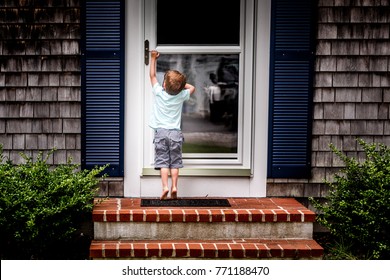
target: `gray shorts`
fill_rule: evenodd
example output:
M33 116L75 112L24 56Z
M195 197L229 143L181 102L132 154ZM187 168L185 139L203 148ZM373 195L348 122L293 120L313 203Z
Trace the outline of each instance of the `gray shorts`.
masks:
M182 144L184 140L182 132L178 130L157 129L154 136L155 154L155 164L154 162L155 169L168 168L183 168L182 155Z

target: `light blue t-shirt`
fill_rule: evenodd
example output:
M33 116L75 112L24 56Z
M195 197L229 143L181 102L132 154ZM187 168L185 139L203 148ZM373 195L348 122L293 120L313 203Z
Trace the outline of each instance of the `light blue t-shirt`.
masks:
M158 82L153 87L154 101L149 126L154 129L162 128L167 129L174 129L181 130L181 118L182 108L184 101L189 100L190 96L190 91L187 89L182 90L181 92L176 95L171 95L166 92Z

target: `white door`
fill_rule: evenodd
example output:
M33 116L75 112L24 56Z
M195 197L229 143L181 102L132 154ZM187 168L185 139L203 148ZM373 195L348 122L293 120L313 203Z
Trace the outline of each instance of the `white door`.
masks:
M184 196L252 196L264 193L265 183L258 186L256 191L251 190L255 173L255 130L256 126L254 112L256 89L254 65L256 60L254 48L256 41L255 19L257 10L254 0L215 1L199 0L194 2L177 0L145 0L143 8L144 16L143 61L142 130L142 147L139 196L159 196L160 190L159 172L153 168L154 151L153 142L153 131L148 126L153 99L149 77L148 53L152 49L158 50L161 54L157 62L157 70L158 80L162 83L164 72L169 69L177 69L185 74L189 83L196 87L196 93L183 105L182 130L184 135L183 154L184 168L180 170L179 195Z

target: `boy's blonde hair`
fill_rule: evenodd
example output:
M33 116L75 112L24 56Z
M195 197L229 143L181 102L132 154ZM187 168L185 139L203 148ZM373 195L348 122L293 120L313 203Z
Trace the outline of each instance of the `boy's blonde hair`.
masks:
M168 94L172 95L176 95L181 92L184 88L186 84L186 76L176 70L169 70L165 73L164 78L165 90Z

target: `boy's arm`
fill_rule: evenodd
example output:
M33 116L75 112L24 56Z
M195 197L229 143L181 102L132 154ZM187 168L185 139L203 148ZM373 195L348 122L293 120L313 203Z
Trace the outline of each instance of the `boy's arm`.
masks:
M159 56L159 54L156 50L152 50L151 53L150 70L150 80L153 87L158 81L156 75L156 61Z
M195 91L195 87L192 85L187 83L184 88L184 89L188 89L190 93L190 95L194 93Z

